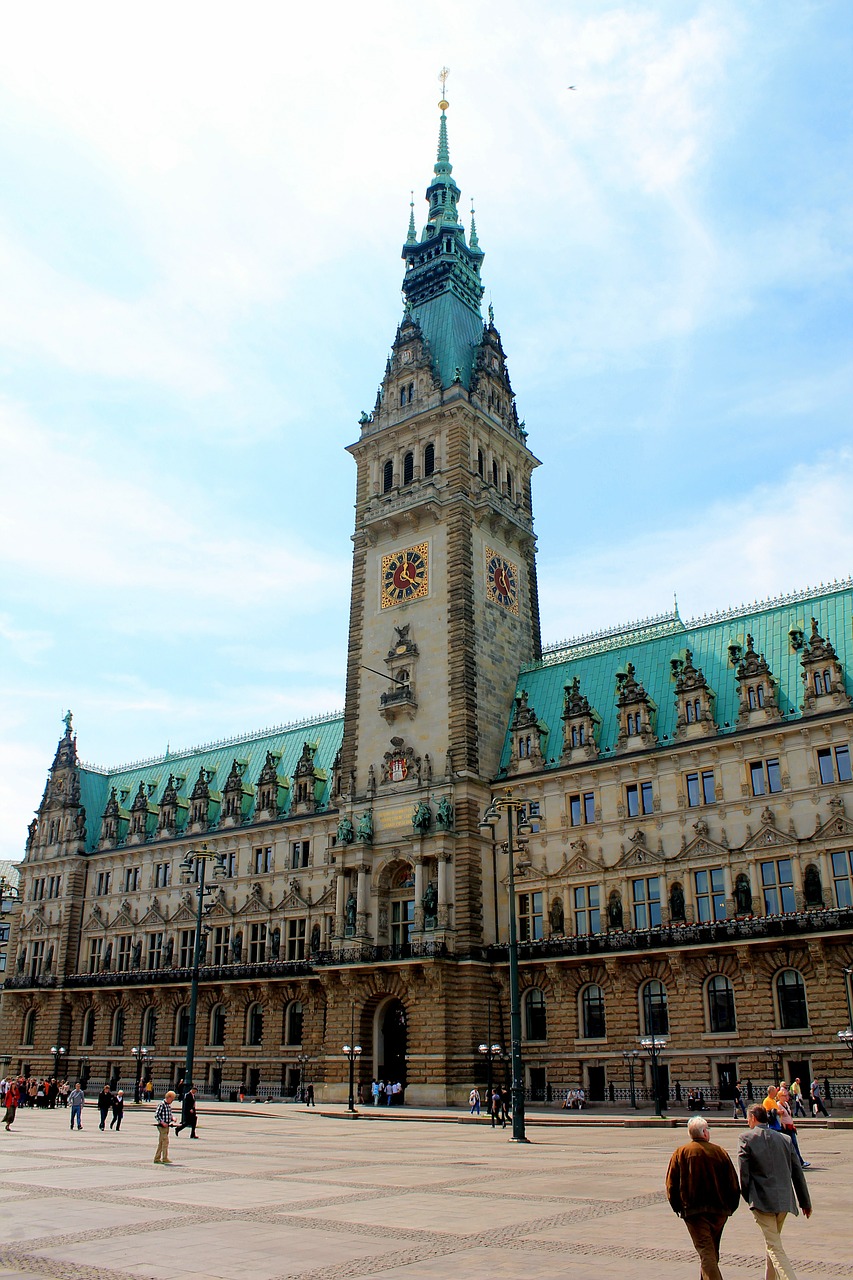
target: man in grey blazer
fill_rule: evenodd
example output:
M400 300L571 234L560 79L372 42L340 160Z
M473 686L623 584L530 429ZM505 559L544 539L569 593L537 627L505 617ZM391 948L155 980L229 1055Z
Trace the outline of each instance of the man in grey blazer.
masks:
M811 1216L812 1208L805 1176L798 1162L792 1158L792 1146L788 1136L767 1127L768 1114L761 1105L751 1105L748 1109L749 1132L741 1136L739 1147L739 1171L741 1194L751 1210L764 1238L766 1251L765 1280L796 1280L796 1275L781 1242L781 1230L788 1213L798 1214L797 1201L807 1219Z

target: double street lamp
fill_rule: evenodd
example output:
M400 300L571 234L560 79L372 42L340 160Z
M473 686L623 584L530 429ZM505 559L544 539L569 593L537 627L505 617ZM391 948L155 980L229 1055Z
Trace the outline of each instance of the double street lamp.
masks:
M216 1081L217 1101L222 1102L222 1085L223 1069L228 1057L224 1055L217 1055L214 1059L216 1066Z
M501 1044L491 1044L481 1043L478 1047L479 1052L487 1060L487 1112L491 1112L492 1108L493 1078L493 1063L504 1059L504 1052Z
M506 814L507 838L500 846L508 854L509 930L509 962L512 1083L511 1088L512 1110L512 1141L526 1142L524 1110L524 1080L521 1050L521 1022L514 871L514 826L520 849L533 830L526 818L526 803L514 799L511 788L507 788L502 796L496 797L486 810L479 824L480 832L495 841L495 830L501 821L502 814Z
M635 1068L637 1060L640 1056L640 1050L635 1049L623 1051L622 1056L628 1067L629 1077L630 1101L632 1108L637 1109L637 1101L635 1085Z
M191 982L191 995L184 1075L184 1090L188 1093L193 1084L193 1072L202 934L202 916L205 896L216 891L213 885L205 885L207 862L213 861L213 876L223 878L228 872L224 853L210 850L205 842L200 849L189 849L180 864L182 881L186 884L194 884L198 900Z
M654 1026L654 1017L651 1021L651 1035L641 1038L640 1042L641 1048L647 1052L651 1061L652 1071L652 1084L655 1106L655 1113L657 1117L662 1117L662 1106L659 1083L658 1059L666 1048L667 1044L666 1038L655 1034Z
M52 1046L51 1051L54 1058L54 1076L58 1078L59 1074L59 1065L67 1053L67 1048L60 1046Z
M355 1087L354 1083L355 1067L355 1062L360 1056L362 1052L362 1047L357 1044L344 1044L342 1048L343 1053L349 1059L349 1081L348 1112L355 1113Z
M153 1062L153 1058L146 1047L135 1046L131 1048L131 1054L136 1062L135 1077L134 1101L137 1105L141 1100L141 1079L144 1064Z
M305 1053L300 1053L297 1057L300 1072L299 1079L299 1101L305 1101L305 1072L307 1063L310 1061L310 1056Z

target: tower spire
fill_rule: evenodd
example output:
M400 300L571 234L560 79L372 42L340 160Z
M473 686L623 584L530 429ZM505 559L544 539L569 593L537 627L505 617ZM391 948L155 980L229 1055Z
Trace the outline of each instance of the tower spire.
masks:
M412 190L410 204L410 216L406 244L417 244L417 234L414 216L414 194Z

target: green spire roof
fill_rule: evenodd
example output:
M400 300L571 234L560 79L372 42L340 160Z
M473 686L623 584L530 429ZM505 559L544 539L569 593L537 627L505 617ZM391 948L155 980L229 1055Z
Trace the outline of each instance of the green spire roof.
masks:
M412 209L407 240L402 253L407 269L403 284L403 293L429 344L443 389L459 382L468 389L476 349L482 338L482 320L480 305L483 293L480 275L483 254L476 239L476 229L470 246L458 216L458 202L461 192L452 178L445 104L442 100L437 153L433 179L426 191L428 206L427 222L418 241Z

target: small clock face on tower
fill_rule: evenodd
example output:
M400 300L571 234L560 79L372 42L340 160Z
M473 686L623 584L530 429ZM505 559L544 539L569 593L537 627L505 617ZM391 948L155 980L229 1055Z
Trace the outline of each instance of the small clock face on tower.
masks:
M382 557L381 568L381 608L386 608L423 598L429 593L429 543L423 543L416 546L392 553Z
M515 615L519 615L518 592L518 566L487 546L486 551L486 597L488 601L498 604Z

